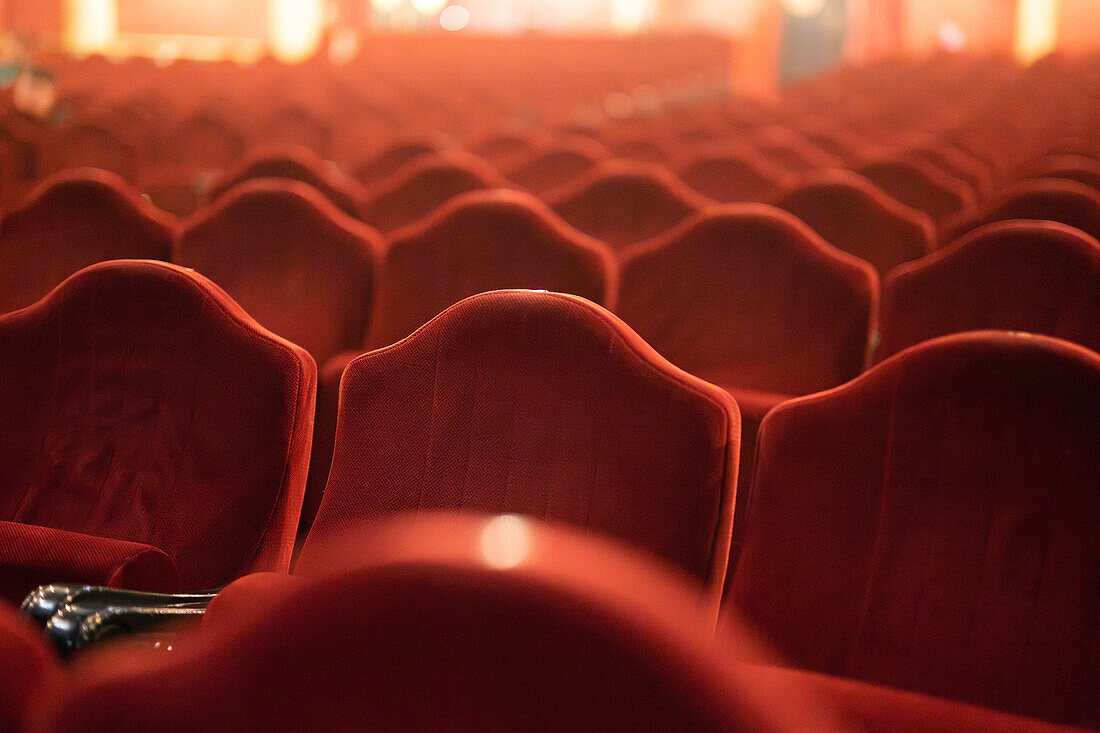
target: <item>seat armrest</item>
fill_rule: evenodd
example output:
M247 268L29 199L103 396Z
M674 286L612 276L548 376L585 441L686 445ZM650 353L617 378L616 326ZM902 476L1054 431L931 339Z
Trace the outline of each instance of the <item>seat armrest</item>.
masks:
M160 605L140 605L106 602L78 602L63 606L46 624L45 635L63 657L87 648L99 642L123 635L163 631L172 625L200 619L205 611L208 601Z

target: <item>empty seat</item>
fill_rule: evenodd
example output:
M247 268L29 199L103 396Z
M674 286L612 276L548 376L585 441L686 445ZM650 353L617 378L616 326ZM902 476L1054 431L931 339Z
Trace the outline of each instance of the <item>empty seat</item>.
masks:
M706 207L710 201L689 188L663 166L610 161L595 168L562 189L547 196L553 209L573 226L618 250L665 232L689 216Z
M759 156L792 173L801 174L816 170L843 166L843 160L825 152L792 130L780 127L769 127L759 131L752 141L753 148Z
M357 216L358 200L363 196L362 187L354 180L308 148L291 146L260 148L255 150L235 168L217 179L207 192L206 203L212 203L236 185L244 181L257 178L279 178L299 181L308 184L322 193L338 208L352 216Z
M174 220L148 203L137 191L115 174L95 169L79 169L58 174L43 181L22 206L6 214L0 222L0 313L27 306L41 298L68 276L87 265L110 259L168 259L174 230Z
M338 352L362 345L372 306L375 260L384 246L378 233L344 214L319 192L301 182L282 179L254 179L236 186L196 216L184 222L174 253L174 261L210 277L266 328L305 348L319 365Z
M909 150L905 155L904 159L930 162L945 172L969 185L979 201L992 195L994 188L993 174L988 165L974 156L946 143L934 143Z
M1002 190L994 197L977 207L960 213L944 222L941 228L940 241L946 244L979 227L992 222L1019 219L1045 220L1059 222L1076 228L1095 238L1100 238L1100 193L1085 185L1074 181L1055 179L1040 179L1020 182Z
M974 205L977 199L968 185L936 168L933 164L918 160L885 160L866 165L856 171L889 195L902 203L926 214L935 222Z
M737 407L727 393L672 366L608 311L577 296L531 291L497 291L463 300L399 343L356 358L343 373L334 456L324 496L306 545L329 538L362 521L377 521L399 511L518 512L616 537L657 555L693 576L713 600L720 596L729 549L740 428Z
M726 146L709 146L688 156L675 167L676 172L685 183L698 192L714 200L725 203L763 201L770 199L783 189L793 184L794 178L784 169L748 150L733 150Z
M1025 177L1054 178L1076 181L1100 192L1100 161L1092 157L1080 155L1050 155L1026 167L1022 172Z
M170 165L192 172L221 170L235 163L245 151L246 143L242 135L234 129L231 123L213 110L203 110L190 115L166 136L164 143L165 155Z
M506 188L509 184L494 168L484 161L471 155L453 153L443 156L423 156L380 183L369 192L359 212L360 218L384 233L412 223L426 216L439 206L460 194L479 189Z
M894 200L866 179L854 173L836 170L815 173L801 179L797 186L780 196L776 205L789 211L808 224L829 243L872 264L882 273L899 264L925 255L934 248L935 234L932 223L926 215Z
M0 466L5 479L0 498L0 522L8 539L1 543L5 577L46 564L41 577L23 577L28 585L8 599L18 601L35 585L56 581L100 584L157 566L152 589L172 590L176 579L187 590L215 587L251 570L287 568L305 482L317 368L304 351L262 329L214 284L192 271L162 262L124 260L93 265L72 276L35 305L0 318Z
M577 135L559 142L523 160L507 172L508 179L523 188L537 194L542 194L564 185L575 179L601 162L610 158L611 154L603 145L589 138Z
M97 168L109 171L128 181L137 181L140 173L140 154L134 145L122 139L111 129L92 122L81 122L61 128L49 135L40 149L42 160L42 174L58 173L71 168Z
M352 534L302 579L267 577L281 592L230 608L210 608L220 618L167 654L147 649L94 652L74 673L37 700L38 733L116 729L132 731L195 730L391 730L667 730L771 733L840 731L828 709L820 709L787 679L743 661L764 657L756 642L741 628L728 629L719 648L692 589L679 577L628 550L515 516L468 518L445 516L392 522L377 531Z
M975 230L948 247L894 270L884 279L881 328L882 340L877 353L879 361L915 344L934 337L967 330L996 329L1031 332L1061 337L1100 351L1100 241L1061 223L1033 221L1010 221L990 224Z
M767 411L785 399L835 386L860 374L867 358L870 335L875 327L879 280L867 263L834 248L789 213L761 204L740 204L711 209L688 220L664 236L629 251L622 262L617 313L666 358L687 371L728 389L737 400L743 416L739 506L748 499L757 426ZM735 541L741 526L740 513L735 511Z
M1046 720L1090 726L1100 725L1095 613L1100 542L1100 355L1060 339L998 332L972 332L938 338L908 349L840 388L787 402L767 415L760 429L755 483L748 511L745 540L728 600L797 666L1009 711Z
M361 183L369 186L385 179L416 160L425 156L441 154L445 151L442 143L429 139L415 139L394 143L384 148L367 161L355 168L352 175Z

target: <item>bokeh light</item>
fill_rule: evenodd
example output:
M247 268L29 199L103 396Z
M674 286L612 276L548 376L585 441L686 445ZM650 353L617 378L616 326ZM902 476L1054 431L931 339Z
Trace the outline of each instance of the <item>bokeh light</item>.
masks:
M495 568L506 569L518 566L527 558L531 550L532 544L530 529L526 520L516 515L501 515L487 522L482 530L480 541L481 554L486 563Z
M440 12L447 4L447 0L412 0L413 8L419 13L423 15L434 15Z
M440 24L445 30L452 31L457 31L461 30L467 26L470 20L470 12L464 7L460 5L450 5L441 12L439 19Z
M297 63L305 60L316 52L321 40L324 24L324 6L321 0L272 0L269 7L270 19L269 39L272 53L278 59L287 63Z
M783 0L782 3L785 10L791 15L796 17L807 18L815 16L821 13L825 6L825 0Z

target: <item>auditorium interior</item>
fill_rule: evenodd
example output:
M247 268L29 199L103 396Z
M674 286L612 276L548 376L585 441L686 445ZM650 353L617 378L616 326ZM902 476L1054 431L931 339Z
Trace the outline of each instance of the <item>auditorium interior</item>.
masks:
M0 0L0 733L258 731L717 731L752 733L1049 733L1100 730L1100 0Z

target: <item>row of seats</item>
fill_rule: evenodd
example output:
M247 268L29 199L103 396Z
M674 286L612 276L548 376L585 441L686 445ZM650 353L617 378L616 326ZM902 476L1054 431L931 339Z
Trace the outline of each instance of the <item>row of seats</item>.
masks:
M739 407L729 393L674 367L611 313L577 296L531 291L498 291L463 300L405 340L359 357L344 370L331 472L324 499L293 568L316 567L345 556L325 548L359 528L408 512L516 513L619 539L676 567L700 593L701 613L714 619L720 605L761 629L791 663L802 668L1066 723L1095 725L1095 659L1090 645L1099 505L1100 356L1089 350L1051 337L976 331L935 339L906 350L839 388L786 402L763 418L753 486L738 500ZM259 327L208 279L164 262L127 261L98 264L76 274L39 304L0 319L3 366L4 464L14 491L5 496L4 589L11 601L37 583L61 579L99 583L117 580L152 590L215 588L255 570L286 572L305 488L315 371L307 353ZM280 575L248 575L236 605L276 610L285 582ZM731 560L731 531L743 514L741 545Z

